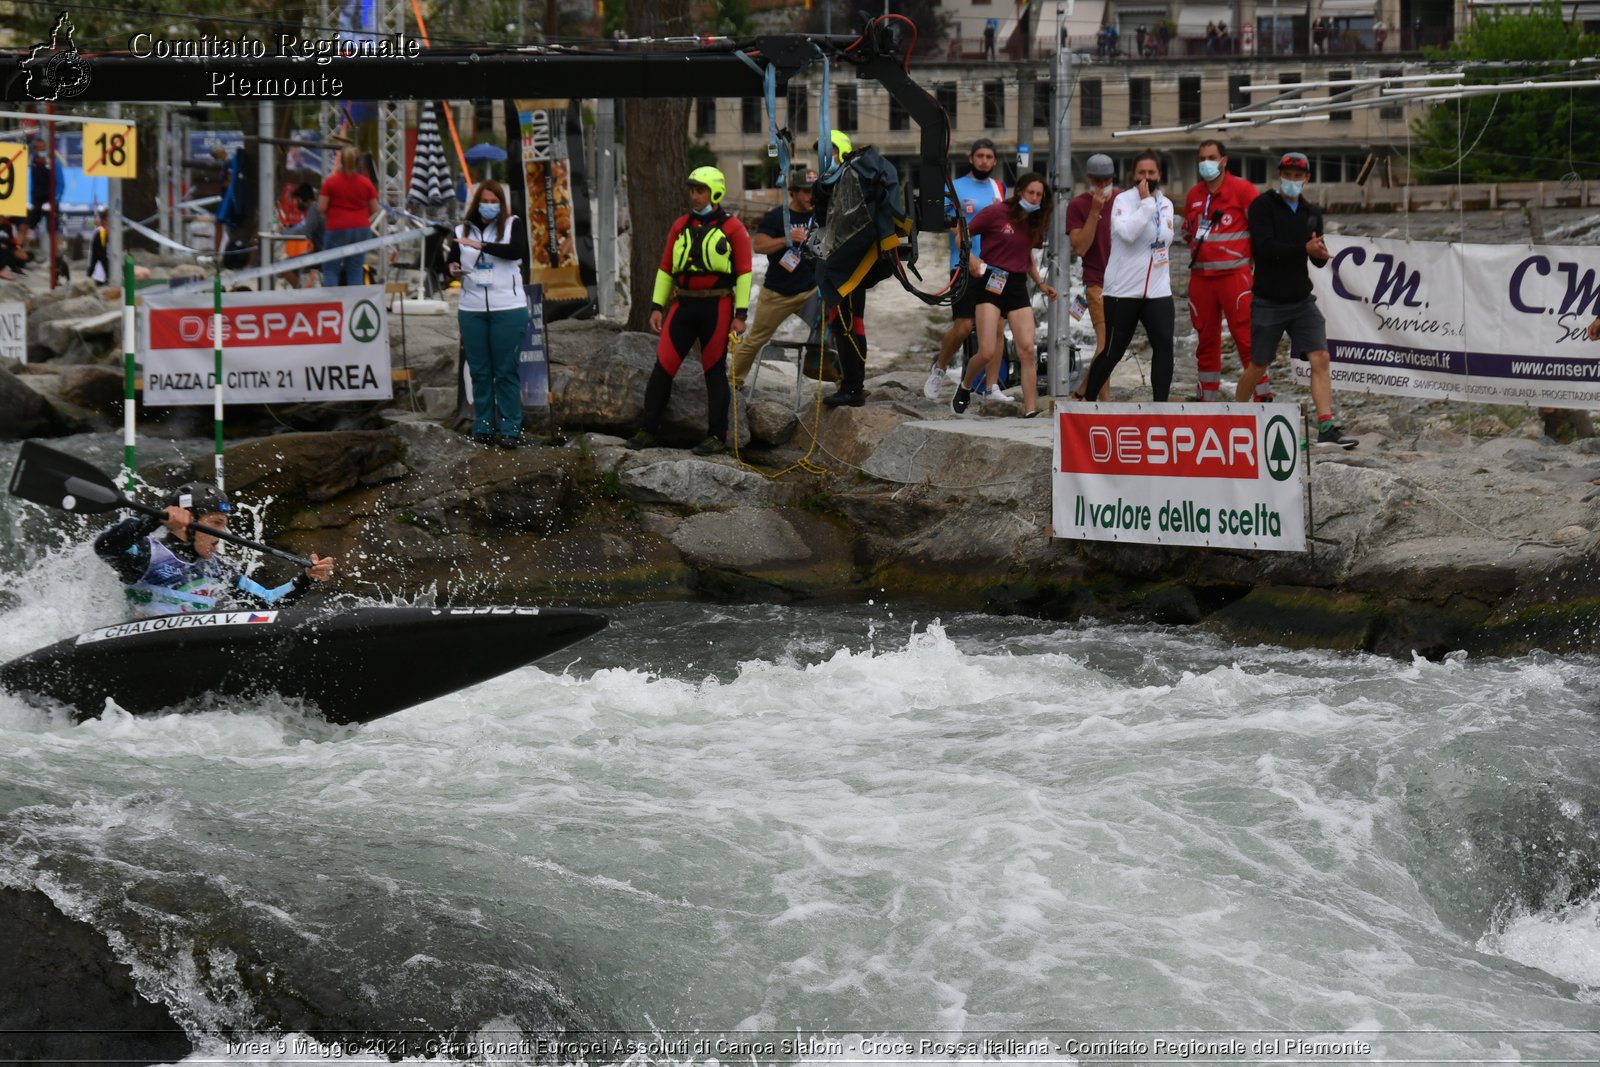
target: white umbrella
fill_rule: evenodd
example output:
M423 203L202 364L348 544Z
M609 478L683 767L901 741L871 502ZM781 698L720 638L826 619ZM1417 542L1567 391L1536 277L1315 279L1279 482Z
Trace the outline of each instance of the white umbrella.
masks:
M428 209L437 209L449 203L454 197L454 187L432 100L425 101L421 109L407 199Z

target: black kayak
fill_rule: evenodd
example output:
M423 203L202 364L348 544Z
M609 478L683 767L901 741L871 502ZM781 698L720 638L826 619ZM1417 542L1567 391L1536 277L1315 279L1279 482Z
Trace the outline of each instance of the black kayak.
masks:
M513 607L365 607L340 610L282 610L202 612L140 620L94 630L37 650L0 666L0 688L72 706L82 719L101 714L108 698L132 714L158 713L207 697L274 694L311 703L333 724L362 724L516 669L592 635L608 625L605 616L579 611Z

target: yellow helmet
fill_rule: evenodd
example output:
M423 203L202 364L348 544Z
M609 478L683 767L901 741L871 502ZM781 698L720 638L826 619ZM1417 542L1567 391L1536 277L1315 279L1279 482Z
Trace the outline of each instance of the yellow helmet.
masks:
M835 129L831 131L830 139L833 147L838 153L841 160L853 151L853 145L850 139L843 131Z
M710 191L710 202L714 205L718 204L725 196L726 188L726 180L724 174L715 167L705 166L700 166L691 171L687 179L688 184L698 184L707 187Z

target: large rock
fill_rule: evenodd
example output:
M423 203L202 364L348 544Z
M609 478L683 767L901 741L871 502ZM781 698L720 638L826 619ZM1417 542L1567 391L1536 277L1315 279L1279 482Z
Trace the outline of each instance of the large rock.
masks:
M23 379L4 369L0 369L0 439L18 440L32 437L51 436L71 432L73 428L67 419L38 391L24 383Z
M99 310L83 316L57 317L40 324L36 332L38 349L45 349L52 361L79 364L87 363L101 356L121 350L121 335L122 311L118 309L107 310L104 301L96 301ZM65 303L72 305L87 302L74 300Z
M792 439L799 425L798 417L786 402L763 397L750 400L746 408L751 438L756 443L771 445L783 445Z
M643 502L698 507L754 506L771 503L775 495L775 484L759 474L739 468L730 462L696 459L677 459L626 465L618 474L628 498Z
M119 414L123 408L126 386L124 372L116 368L93 365L63 367L59 378L60 395L66 400L75 405L102 415Z
M284 434L230 446L226 452L229 491L243 491L259 497L272 496L302 497L313 502L327 502L362 485L370 485L400 477L407 469L399 463L403 450L399 438L386 432L339 432Z
M656 363L657 338L647 334L629 333L597 320L555 323L549 334L552 418L563 428L614 432L628 437L643 420L645 389ZM660 433L664 444L690 445L706 438L708 419L705 383L696 354L691 354L675 377L670 401ZM744 448L750 441L748 416L739 420L739 445Z
M894 484L926 487L941 494L990 500L1029 501L1048 509L1051 494L1050 461L1052 445L1049 435L1040 432L1037 420L909 420L902 417L879 441L860 465L868 476Z
M823 408L821 417L813 423L812 408L803 412L798 431L793 440L796 447L805 448L815 432L815 442L825 454L820 462L828 466L830 458L853 467L863 467L884 439L899 425L921 416L884 406L869 405L862 407Z

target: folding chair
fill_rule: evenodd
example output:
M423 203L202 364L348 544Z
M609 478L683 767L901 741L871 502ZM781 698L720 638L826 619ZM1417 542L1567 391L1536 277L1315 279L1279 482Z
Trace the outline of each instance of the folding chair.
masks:
M756 355L749 378L752 394L761 368L761 355L769 346L792 352L795 357L796 373L792 406L797 411L802 408L802 395L805 378L836 383L839 379L837 356L837 341L830 337L826 359L823 358L821 339L824 314L819 293L814 291L798 312L800 319L810 323L810 332L804 341L787 341L769 340Z

